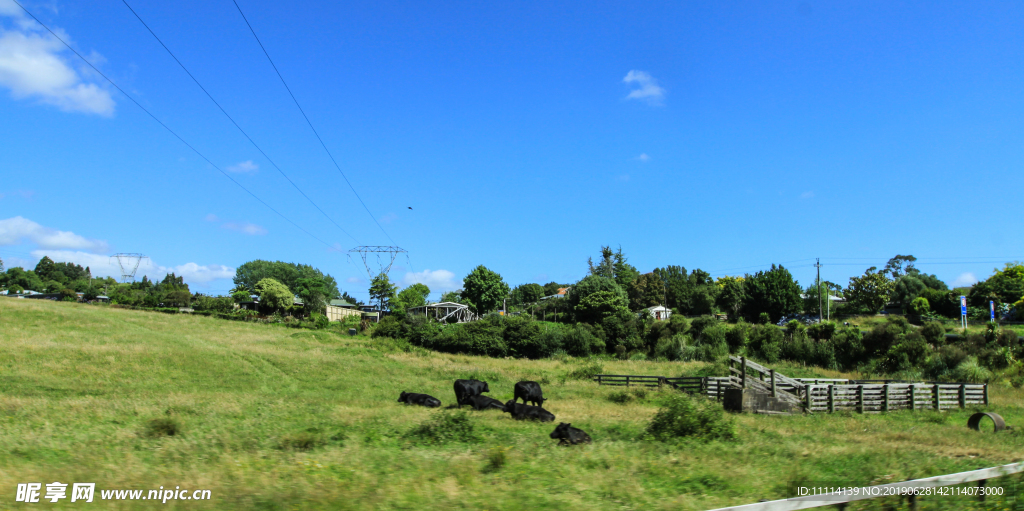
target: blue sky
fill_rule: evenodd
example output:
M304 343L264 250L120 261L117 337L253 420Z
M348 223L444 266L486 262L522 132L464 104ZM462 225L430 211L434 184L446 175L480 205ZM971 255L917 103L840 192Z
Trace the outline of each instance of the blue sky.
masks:
M244 192L172 136L35 24L10 0L0 0L0 255L7 264L34 264L41 254L90 265L95 274L117 274L108 257L115 252L145 252L151 276L176 270L199 292L227 292L234 267L254 258L310 263L335 276L345 292L366 299L366 272L346 251L357 245L399 245L410 252L397 261L391 277L405 285L422 280L437 292L456 286L473 267L484 263L511 284L577 281L601 245L620 246L641 272L670 264L738 275L784 261L804 286L814 281L813 257L823 259L822 278L841 283L898 253L918 256L920 268L951 283L986 277L1004 261L1024 259L1024 240L1017 220L1024 176L1018 169L1023 150L1024 4L976 2L801 2L633 3L525 2L503 5L457 2L238 2L338 163L371 212L363 209L297 110L231 1L128 2L278 166L331 218L325 218L235 129L121 2L24 1L24 5L131 95L233 178L322 242L301 231Z

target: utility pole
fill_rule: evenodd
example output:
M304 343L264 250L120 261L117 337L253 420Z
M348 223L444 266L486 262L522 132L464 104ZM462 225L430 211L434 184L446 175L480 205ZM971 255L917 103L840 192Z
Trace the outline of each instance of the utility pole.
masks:
M820 269L821 265L820 262L820 258L816 258L815 266L817 269L817 283L819 299L819 325L822 321L822 311L823 313L822 304L821 288L820 273Z

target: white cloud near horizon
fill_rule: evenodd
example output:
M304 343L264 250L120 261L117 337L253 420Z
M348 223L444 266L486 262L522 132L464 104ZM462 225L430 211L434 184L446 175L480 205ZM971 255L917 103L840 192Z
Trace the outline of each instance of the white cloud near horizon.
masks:
M456 278L455 274L450 271L441 269L432 271L427 269L421 272L407 272L401 280L400 283L404 288L417 283L425 284L430 289L432 294L460 289L463 285L462 281Z
M647 162L650 160L650 156L645 153L643 153L638 156L635 159L642 162Z
M225 167L229 172L238 173L255 173L259 170L259 165L254 163L252 160L247 160L231 166Z
M972 286L979 281L975 274L971 272L966 272L959 275L952 283L952 288L961 287L967 287Z
M137 281L144 275L153 280L161 280L169 273L173 273L177 276L183 277L187 283L205 285L214 280L223 279L229 279L235 277L235 269L227 266L215 264L207 265L201 265L191 262L175 266L165 266L154 263L151 259L144 259L140 262L136 275ZM35 250L30 253L35 257L40 258L46 256L57 262L69 262L90 268L93 277L111 277L120 280L121 274L117 261L106 255L78 251L62 250Z
M107 242L100 240L86 238L69 231L61 231L43 226L33 221L18 216L0 221L0 246L18 245L25 241L33 243L43 249L70 250L82 250L90 252L106 252L109 248Z
M636 87L627 95L625 99L634 99L644 101L651 105L661 105L667 90L658 85L657 81L647 72L636 70L630 70L623 79L624 83Z
M115 110L115 103L109 92L95 83L89 82L68 63L66 47L49 33L43 32L40 26L25 16L22 10L10 0L0 0L0 16L12 17L18 28L9 31L0 26L0 86L7 88L15 99L35 98L41 102L55 106L66 112L81 112L111 117ZM71 40L61 29L54 29L66 41ZM103 58L94 53L90 56L95 62Z

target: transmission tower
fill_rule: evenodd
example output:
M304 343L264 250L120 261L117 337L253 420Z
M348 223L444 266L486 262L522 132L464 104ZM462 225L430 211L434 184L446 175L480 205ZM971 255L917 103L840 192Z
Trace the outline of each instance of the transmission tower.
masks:
M371 282L375 277L371 268L371 260L375 258L376 262L376 266L379 270L376 275L387 274L390 270L398 254L403 253L407 253L407 251L398 246L359 246L349 251L349 253L358 253L363 262Z
M136 272L142 260L149 258L143 254L133 253L119 253L111 256L111 259L116 259L121 271L122 278L122 282L127 282L129 278L134 281Z

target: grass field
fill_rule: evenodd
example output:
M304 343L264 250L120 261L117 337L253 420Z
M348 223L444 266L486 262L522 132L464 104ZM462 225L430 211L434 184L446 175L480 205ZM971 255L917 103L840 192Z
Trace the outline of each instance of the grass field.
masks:
M100 501L99 490L92 504L47 501L31 505L39 508L138 509L590 509L699 510L789 496L797 486L844 486L874 484L982 468L1024 459L1024 433L975 433L964 426L971 410L942 413L841 414L787 417L736 415L738 441L670 444L640 439L646 424L672 390L631 393L564 376L594 361L493 359L396 349L392 343L326 332L45 301L0 299L0 509L25 508L13 498L18 482L95 482L98 489L210 489L211 501ZM540 380L556 418L590 432L594 445L557 448L549 437L554 425L518 422L496 411L469 412L477 440L425 446L408 433L440 412L396 403L402 390L433 394L449 405L456 377L488 380L493 398L510 399L514 382L524 379ZM605 373L675 375L708 372L707 364L600 360ZM1001 387L991 389L992 408L1024 431L1023 391ZM1008 498L991 498L984 506L964 497L921 498L919 509L1016 509ZM905 509L905 503L893 499L858 502L847 509ZM777 369L793 376L836 377L835 373L782 364ZM1013 494L1020 479L1014 476L997 481Z

